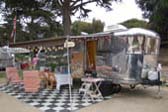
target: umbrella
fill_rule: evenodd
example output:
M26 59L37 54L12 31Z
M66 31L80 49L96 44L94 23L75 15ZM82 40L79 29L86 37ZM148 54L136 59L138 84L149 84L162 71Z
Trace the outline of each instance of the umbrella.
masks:
M30 51L30 50L23 48L18 47L14 48L11 48L7 46L3 47L1 47L0 50L2 52L6 52L14 54L23 53L29 53Z
M30 51L30 50L23 48L11 48L11 53L17 54L20 53L29 53Z

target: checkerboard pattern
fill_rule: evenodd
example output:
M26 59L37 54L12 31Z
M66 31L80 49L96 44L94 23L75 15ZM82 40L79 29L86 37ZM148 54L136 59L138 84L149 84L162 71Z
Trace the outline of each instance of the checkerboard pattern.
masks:
M84 107L103 101L103 99L95 99L95 100L93 103L90 98L82 99L82 95L80 93L79 95L78 89L72 89L72 108L71 107L69 90L68 87L61 88L61 90L60 91L56 90L42 89L37 93L25 93L24 90L23 85L14 85L10 84L8 85L4 85L0 86L0 91L4 92L10 95L15 97L23 102L27 103L28 104L38 108L42 111L47 112L70 112L71 108L72 110L77 110ZM110 99L112 97L110 96L106 97L105 96L104 100Z

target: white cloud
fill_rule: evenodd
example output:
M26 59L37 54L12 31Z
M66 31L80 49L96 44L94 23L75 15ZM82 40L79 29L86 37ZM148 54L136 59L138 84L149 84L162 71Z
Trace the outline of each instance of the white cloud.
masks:
M85 19L82 19L89 22L91 22L93 18L99 19L103 21L104 23L105 21L106 26L119 23L129 19L135 18L139 19L143 19L142 14L142 12L138 6L136 5L135 0L123 0L122 2L118 3L113 2L113 7L112 5L113 10L108 12L103 8L97 7L93 4L89 4L87 7L91 9L93 11L89 13L89 17ZM77 20L77 18L75 17L73 17L72 20Z

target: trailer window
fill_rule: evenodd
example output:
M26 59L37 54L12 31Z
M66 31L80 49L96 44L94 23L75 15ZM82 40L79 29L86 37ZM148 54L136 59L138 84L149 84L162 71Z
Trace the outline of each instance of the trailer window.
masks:
M125 55L126 53L128 44L127 43L127 37L112 37L110 41L111 45L110 43L109 48L108 50L106 47L104 47L106 43L105 43L102 45L101 46L103 47L100 47L100 43L101 45L102 44L102 40L98 40L98 44L96 60L96 68L97 72L100 76L101 73L103 76L108 76L112 75L112 72L117 72L115 73L121 72L125 72L124 70L126 55Z
M134 53L132 54L141 54L143 52L143 48L144 38L143 36L131 36L129 37L128 38L128 53L130 54Z
M97 42L98 45L97 50L99 51L108 52L106 51L111 51L111 40L112 42L111 38L109 39L102 39L98 40L98 44Z
M159 40L160 39L150 38L151 37L146 37L145 42L145 53L148 54L158 54Z

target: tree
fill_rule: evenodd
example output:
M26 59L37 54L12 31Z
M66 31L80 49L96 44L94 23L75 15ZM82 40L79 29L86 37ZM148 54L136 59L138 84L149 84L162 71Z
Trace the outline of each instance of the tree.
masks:
M128 28L140 27L143 28L148 28L148 23L146 21L135 19L132 19L125 21L121 23L119 23L127 27Z
M91 26L92 24L87 22L79 21L75 21L72 25L72 35L81 35L81 32L85 32L89 34L92 33L91 30Z
M143 11L144 12L143 15L144 17L149 19L149 24L151 29L155 30L159 33L163 40L164 39L168 39L168 13L167 9L168 11L168 0L136 0L136 1L139 6Z
M51 0L1 0L0 3L0 11L6 23L9 23L4 25L6 29L11 31L6 34L8 35L8 39L10 37L10 33L12 30L13 20L14 16L17 16L17 32L16 36L17 36L16 40L18 41L31 40L37 39L50 37L55 35L62 34L62 27L56 20L57 17L53 11L52 13ZM55 33L58 32L60 33Z
M27 37L24 39L28 40L32 40L40 38L49 37L56 35L60 32L62 32L62 27L57 20L57 17L62 17L64 35L70 35L71 29L71 16L76 14L76 12L77 12L81 13L79 17L87 17L89 12L92 10L86 8L86 4L94 3L98 6L103 7L108 10L111 10L111 6L113 1L121 1L119 0L1 0L0 3L0 11L3 16L5 21L9 24L6 28L11 30L12 32L12 22L15 15L17 15L17 29L18 31L16 36L20 39L23 37ZM21 36L22 37L19 37L17 36ZM58 32L58 33L55 32L59 31Z
M71 16L76 14L77 11L79 11L80 15L80 17L87 17L89 12L92 10L86 8L86 5L92 3L96 3L96 6L98 6L108 9L106 10L111 10L112 1L122 1L120 0L55 0L55 4L54 2L53 7L55 6L55 7L59 9L60 10L57 10L58 15L61 15L62 16L63 26L64 31L64 35L70 35L71 33Z
M85 32L89 34L93 33L102 32L104 28L104 23L100 20L93 19L92 22L92 23L80 21L75 21L72 25L72 34L75 35L81 35L81 32Z
M8 30L4 30L7 29L2 25L0 25L0 46L3 46L8 44L8 40L7 35L8 31L7 33Z
M100 20L93 19L92 22L92 33L102 32L104 28L105 24L106 23L104 23Z

